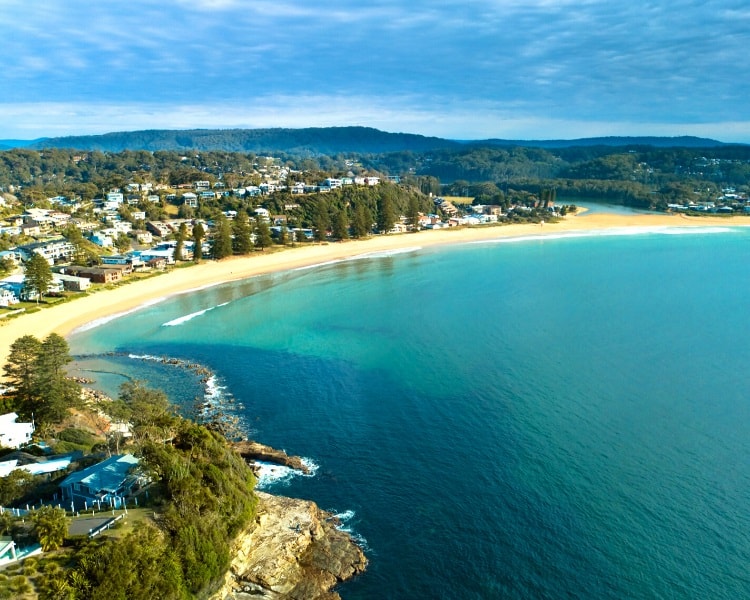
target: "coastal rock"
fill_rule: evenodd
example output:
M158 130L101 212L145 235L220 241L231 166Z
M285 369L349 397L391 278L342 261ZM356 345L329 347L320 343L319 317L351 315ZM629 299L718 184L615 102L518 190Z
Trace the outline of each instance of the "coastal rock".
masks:
M286 466L309 475L309 469L300 457L287 455L283 450L278 450L260 443L248 440L233 443L233 448L247 461L263 461Z
M331 514L323 511L313 502L256 492L260 502L256 519L236 540L230 570L222 588L212 596L212 600L243 600L247 599L334 600L341 597L331 589L337 584L363 572L368 562L364 554L347 533L336 529L337 521Z

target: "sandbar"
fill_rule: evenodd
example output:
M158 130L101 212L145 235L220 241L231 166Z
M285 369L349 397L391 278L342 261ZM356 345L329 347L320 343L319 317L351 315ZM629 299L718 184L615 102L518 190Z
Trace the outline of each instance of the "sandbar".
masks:
M29 334L41 339L54 332L65 336L84 324L109 316L131 311L161 298L218 284L273 272L295 269L366 254L395 251L415 247L423 248L432 246L515 237L556 235L564 232L600 230L627 227L750 227L750 217L691 217L679 214L627 214L592 213L568 216L556 223L532 224L492 225L374 236L368 239L318 244L305 244L275 252L255 252L249 256L234 257L218 261L205 261L198 265L176 269L164 274L111 289L102 289L85 297L46 308L38 312L9 319L0 319L0 365L4 364L11 344L19 337Z

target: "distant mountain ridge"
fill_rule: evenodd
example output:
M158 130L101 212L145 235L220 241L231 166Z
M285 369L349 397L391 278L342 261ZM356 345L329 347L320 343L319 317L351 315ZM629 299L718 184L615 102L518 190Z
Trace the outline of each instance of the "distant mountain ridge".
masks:
M423 152L441 149L455 149L468 146L480 146L529 147L549 149L572 147L606 146L610 147L633 146L708 148L730 145L716 140L691 136L667 137L646 136L632 137L615 136L561 140L510 140L498 139L476 140L451 140L406 133L391 133L368 127L343 127L235 129L147 130L94 135L45 138L30 141L16 140L0 140L0 149L21 148L60 148L117 152L128 150L217 151L262 153L282 152L298 155L331 155L343 153L377 154L402 151Z

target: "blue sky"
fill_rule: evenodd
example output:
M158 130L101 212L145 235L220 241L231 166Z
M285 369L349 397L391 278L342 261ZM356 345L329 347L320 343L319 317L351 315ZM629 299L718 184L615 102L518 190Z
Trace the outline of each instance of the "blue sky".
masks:
M528 139L574 138L604 135L696 135L750 143L750 10L746 1L671 0L616 2L612 0L380 0L361 4L347 0L165 0L159 1L1 0L0 11L0 139L83 134L157 128L292 127L354 125L459 139L497 138Z

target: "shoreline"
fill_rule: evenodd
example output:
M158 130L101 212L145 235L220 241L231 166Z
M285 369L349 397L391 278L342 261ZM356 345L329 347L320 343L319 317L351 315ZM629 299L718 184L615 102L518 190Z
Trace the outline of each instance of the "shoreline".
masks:
M689 217L679 214L644 214L620 215L605 213L586 214L582 212L555 223L487 226L375 236L366 239L298 246L271 253L257 253L225 259L219 262L209 261L108 290L101 290L83 298L46 308L41 311L0 322L0 360L5 364L11 344L22 335L34 335L41 340L52 332L66 336L84 325L116 318L183 293L189 293L224 283L271 273L319 266L343 260L386 252L517 238L528 240L575 232L588 233L622 228L675 227L750 227L750 219L714 217Z

